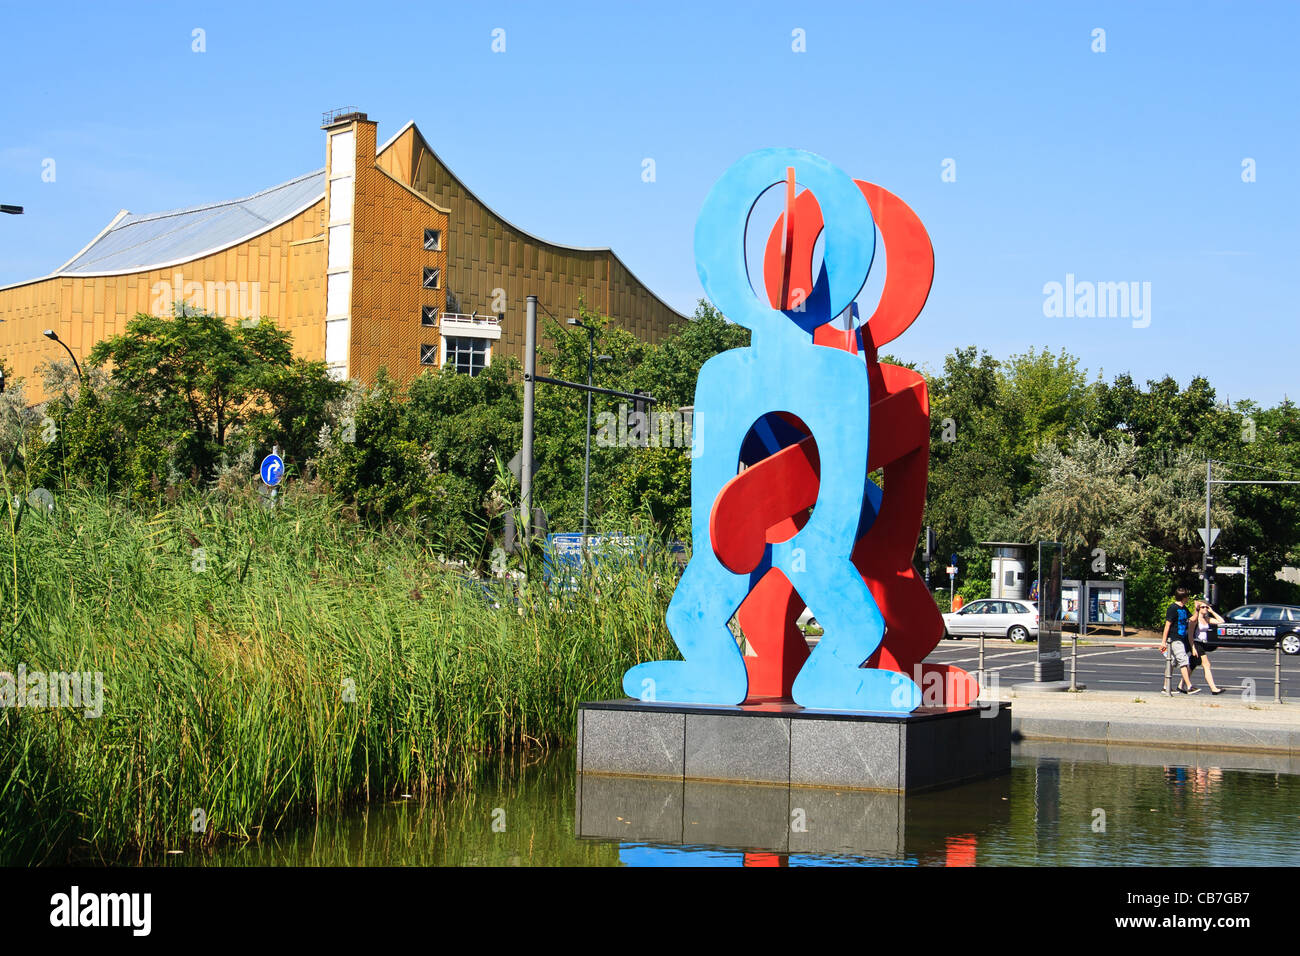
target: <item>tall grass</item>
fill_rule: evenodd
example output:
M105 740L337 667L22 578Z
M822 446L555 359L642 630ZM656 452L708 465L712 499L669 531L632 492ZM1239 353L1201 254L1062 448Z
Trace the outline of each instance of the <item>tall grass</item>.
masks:
M15 508L0 508L0 671L101 671L104 679L104 711L98 719L69 708L0 708L0 863L131 860L227 837L249 839L302 815L354 800L428 791L471 779L487 755L570 742L579 700L620 695L620 675L629 665L670 653L662 616L675 579L667 556L591 571L579 590L552 595L535 582L519 596L504 585L493 601L454 569L449 569L408 529L368 529L322 495L290 491L270 510L258 496L196 497L148 514L104 495L60 493L53 514L27 511L15 529Z

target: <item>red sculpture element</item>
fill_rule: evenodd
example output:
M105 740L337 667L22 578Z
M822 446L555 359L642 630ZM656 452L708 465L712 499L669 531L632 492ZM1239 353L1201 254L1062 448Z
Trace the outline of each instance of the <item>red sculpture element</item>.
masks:
M975 834L949 835L945 841L945 867L973 867L977 865L977 856L978 840Z
M883 495L873 522L854 547L853 559L887 623L883 643L867 665L903 673L920 685L925 705L968 707L979 695L974 677L958 667L923 662L943 637L942 617L911 560L923 518L929 455L929 409L925 378L912 370L879 362L877 350L907 329L923 309L933 278L933 252L925 227L905 202L879 186L856 180L870 206L889 258L886 280L877 309L860 329L840 330L827 323L815 329L814 343L862 354L867 364L871 393L868 471L884 468ZM735 573L754 572L762 562L765 544L787 540L802 526L817 498L819 479L817 448L811 436L784 448L742 471L718 493L709 522L713 547L722 564ZM790 698L792 684L809 652L796 621L804 605L784 573L771 568L739 608L738 620L757 657L746 657L750 698ZM797 311L813 292L812 251L822 226L821 210L810 190L794 196L793 182L787 181L787 211L773 228L766 245L764 271L765 289L774 308Z
M710 517L710 534L714 550L722 564L733 573L747 573L756 569L763 559L766 544L787 540L805 523L807 511L815 502L819 485L819 464L815 444L811 437L785 448L765 459L757 466L746 469L725 485L715 501Z

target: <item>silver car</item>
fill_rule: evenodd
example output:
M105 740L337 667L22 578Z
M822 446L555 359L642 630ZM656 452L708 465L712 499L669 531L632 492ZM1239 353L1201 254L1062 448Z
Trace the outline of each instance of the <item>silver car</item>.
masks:
M1024 642L1038 637L1038 611L1035 603L1021 600L983 599L971 602L958 611L942 615L945 623L945 637L960 639L964 637L984 635L998 637L1005 636L1016 642Z

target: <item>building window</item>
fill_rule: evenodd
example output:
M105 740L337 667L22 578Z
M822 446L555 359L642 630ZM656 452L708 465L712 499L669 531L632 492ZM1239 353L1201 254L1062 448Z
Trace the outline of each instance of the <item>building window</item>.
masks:
M430 229L424 229L424 249L431 251L439 251L441 248L441 235L440 230Z
M433 345L420 345L420 364L425 365L433 365L437 364L437 348Z
M473 337L444 337L444 365L452 367L459 373L476 375L484 369L490 360L490 340Z
M423 306L421 310L421 324L425 326L436 326L438 323L438 309L434 306Z
M427 267L423 269L423 287L426 289L439 289L440 269Z

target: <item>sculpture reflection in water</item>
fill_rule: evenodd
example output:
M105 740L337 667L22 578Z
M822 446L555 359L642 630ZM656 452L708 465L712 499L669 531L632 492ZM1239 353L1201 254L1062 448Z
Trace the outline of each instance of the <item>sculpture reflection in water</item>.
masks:
M974 866L982 836L1006 826L1010 819L1010 779L1005 775L931 793L856 791L579 775L576 786L575 833L580 839L620 841L619 860L628 865L764 866L861 864Z

